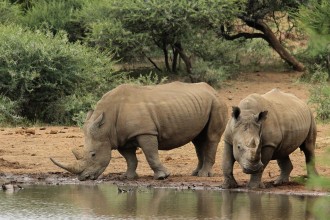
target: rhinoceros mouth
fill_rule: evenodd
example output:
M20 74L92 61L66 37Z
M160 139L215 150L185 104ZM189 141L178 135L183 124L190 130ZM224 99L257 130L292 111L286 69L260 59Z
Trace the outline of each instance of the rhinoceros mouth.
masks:
M242 165L243 171L244 173L249 174L253 174L258 173L262 170L263 166L263 165L261 162L255 165Z
M103 173L106 168L106 167L102 168L100 170L93 174L87 174L83 172L78 175L78 179L79 181L94 180L98 179L99 176Z

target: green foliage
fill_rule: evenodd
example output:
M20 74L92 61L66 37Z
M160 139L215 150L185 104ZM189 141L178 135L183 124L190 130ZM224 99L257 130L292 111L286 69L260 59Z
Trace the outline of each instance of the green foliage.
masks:
M307 51L301 56L304 58L304 62L308 65L308 69L309 73L313 74L313 72L318 71L319 66L330 75L330 16L330 2L327 0L310 0L309 4L303 5L299 8L299 12L295 15L299 25L309 36L309 45Z
M15 125L20 123L23 122L23 118L21 116L17 115L17 112L19 112L19 103L16 102L11 100L7 97L3 96L0 95L0 124L3 125Z
M87 38L90 43L102 49L111 48L120 59L127 60L138 60L142 57L153 57L157 50L165 56L167 55L169 50L176 51L177 44L194 35L193 30L197 28L208 29L232 18L235 13L239 10L239 4L235 1L228 1L224 2L219 0L213 1L173 1L165 0L147 1L141 0L133 1L127 0L110 2L102 0L91 1L85 5L79 14L81 20L89 27L90 31ZM172 70L166 65L167 71L177 72L172 65ZM183 45L184 49L193 45ZM190 53L189 49L184 52ZM173 63L176 60L172 59Z
M309 102L316 105L316 108L317 118L321 120L322 121L329 121L330 117L330 87L327 81L329 77L328 73L325 71L323 67L319 65L315 65L315 71L312 75L311 77L311 81L314 85L310 91L310 95Z
M58 34L54 36L50 34L46 35L38 31L34 32L18 26L12 25L6 26L0 25L0 64L0 93L9 98L19 103L20 107L19 115L23 116L30 120L39 120L43 122L64 123L70 122L73 114L83 109L70 108L72 111L67 112L67 108L62 100L68 100L74 93L78 99L91 93L93 97L100 97L105 92L116 86L116 79L120 78L123 76L113 74L113 63L108 55L100 53L93 49L85 47L79 44L70 44L64 34Z
M195 66L190 77L193 82L205 82L212 86L219 88L221 87L221 82L228 78L228 71L222 66L217 66L211 63L206 61L198 60L195 64Z
M330 214L329 206L330 198L326 196L320 199L310 207L309 207L311 212L315 215L316 219L328 219ZM308 187L312 189L320 189L329 191L330 189L330 178L325 176L313 176L307 180L307 187ZM318 159L318 161L323 161L324 163L323 165L329 166L330 152L330 148L328 148L321 158Z
M51 0L37 0L33 2L32 6L26 13L22 20L22 23L33 29L46 30L46 31L51 30L53 34L55 34L64 29L69 35L69 39L72 41L79 39L81 39L84 34L84 31L81 25L76 19L76 14L81 8L83 4L84 0L59 0L55 1Z
M18 22L19 18L20 20L21 14L22 14L19 6L17 5L12 4L7 0L1 0L0 3L0 24L13 23Z

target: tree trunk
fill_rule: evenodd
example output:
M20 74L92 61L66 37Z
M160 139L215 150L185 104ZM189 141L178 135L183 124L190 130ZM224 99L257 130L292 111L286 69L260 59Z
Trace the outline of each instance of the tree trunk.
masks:
M175 74L177 72L177 68L178 58L179 52L174 46L173 48L173 57L172 66L172 70Z
M267 24L260 20L253 22L242 19L247 25L260 31L265 35L264 39L268 40L267 41L274 50L279 54L282 59L286 61L289 65L293 67L294 70L299 71L301 72L305 70L305 66L301 63L293 56L287 51L276 37L272 30L269 28Z
M166 70L169 72L171 72L171 70L169 62L168 53L166 40L163 40L163 44L162 47L164 55Z
M192 66L191 62L189 58L184 52L184 51L180 42L178 42L174 44L174 46L176 50L177 51L184 62L186 66L186 70L188 74L191 74Z

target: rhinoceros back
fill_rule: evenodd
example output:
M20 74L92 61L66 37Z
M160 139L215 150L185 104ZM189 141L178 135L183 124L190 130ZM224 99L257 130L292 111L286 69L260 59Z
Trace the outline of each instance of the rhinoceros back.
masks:
M219 112L219 118L223 116L222 112L224 107L218 102L218 98L215 90L205 83L190 84L175 82L167 84L155 86L145 86L123 85L108 93L98 103L97 109L105 109L106 113L113 118L110 123L115 123L112 128L116 130L119 146L138 135L158 135L159 149L171 149L186 144L199 134L209 121L211 108L218 108ZM219 130L224 126L219 124Z
M278 147L279 154L291 153L305 141L310 131L314 127L313 124L315 123L311 112L307 104L302 101L292 94L282 92L276 89L269 92L262 96L269 101L272 107L273 114L272 119L267 124L269 128L269 133L272 128L272 125L275 121L282 136L281 143Z

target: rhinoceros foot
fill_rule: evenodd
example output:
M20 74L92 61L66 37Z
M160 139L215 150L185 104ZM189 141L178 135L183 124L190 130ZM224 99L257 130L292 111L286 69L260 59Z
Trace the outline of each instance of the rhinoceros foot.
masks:
M127 172L122 175L120 177L121 180L128 179L129 180L133 180L138 178L138 175L135 171L134 173L130 172L131 173Z
M262 182L258 182L250 181L247 186L247 188L252 189L256 189L260 188L264 189L265 187L265 186Z
M224 183L223 181L222 188L224 189L237 188L238 186L238 185L235 179L233 178L225 178Z
M273 184L273 185L277 186L275 185L280 185L286 183L290 182L289 181L289 178L287 177L284 178L280 176L280 177L275 180Z
M213 172L209 171L204 171L200 170L197 175L199 177L212 177L213 176Z
M155 172L154 175L154 179L159 180L163 180L167 178L170 174L169 172L165 171L157 171L159 172Z

